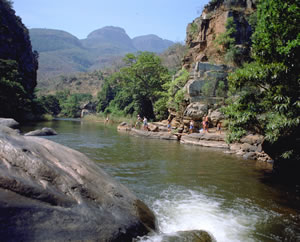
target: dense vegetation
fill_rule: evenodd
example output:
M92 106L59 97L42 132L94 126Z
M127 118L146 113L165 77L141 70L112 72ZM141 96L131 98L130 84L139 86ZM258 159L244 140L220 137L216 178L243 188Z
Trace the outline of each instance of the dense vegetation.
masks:
M225 112L229 121L229 128L230 132L228 137L229 141L237 140L248 131L257 132L263 134L266 139L266 149L268 152L267 143L273 149L269 152L275 160L286 158L294 160L299 160L299 147L300 99L300 80L299 76L300 68L300 14L299 1L287 0L270 0L259 2L257 13L257 23L252 39L253 43L252 50L252 55L253 61L244 65L229 76L229 82L231 90L229 104L226 108Z
M98 111L102 112L122 115L127 116L125 115L139 114L150 119L155 119L156 115L160 110L155 110L155 103L159 100L161 96L159 92L164 84L170 81L170 76L167 69L162 66L160 58L153 53L147 52L141 52L137 54L127 54L123 61L127 64L120 71L106 78L103 88L99 94L99 98Z
M64 117L75 118L80 117L81 108L79 107L83 104L92 101L92 96L91 94L83 93L72 93L71 94L69 90L58 91L55 95L47 95L39 97L37 101L39 105L39 113L42 114L49 114L53 117Z
M33 118L37 107L34 93L34 89L36 85L36 78L37 62L38 54L32 51L27 28L22 23L21 19L15 15L11 1L2 0L0 3L0 107L0 117L7 117L14 118L20 121L26 119Z
M25 115L26 112L31 111L33 105L32 100L26 91L21 83L21 76L18 71L18 63L14 60L6 60L0 59L0 102L1 106L0 113L0 117L12 117L18 120L22 119Z

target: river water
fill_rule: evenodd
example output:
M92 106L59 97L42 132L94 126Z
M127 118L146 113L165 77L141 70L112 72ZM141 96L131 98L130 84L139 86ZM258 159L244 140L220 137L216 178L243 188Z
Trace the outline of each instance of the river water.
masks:
M135 137L116 132L116 126L106 126L101 123L90 123L77 120L56 120L49 122L38 123L22 127L23 132L43 127L53 127L59 134L55 136L51 136L47 138L80 151L99 164L105 171L128 187L153 210L157 218L160 233L148 237L140 238L144 241L161 241L161 233L174 233L178 231L198 229L208 231L219 241L300 241L300 204L299 187L289 187L277 184L272 181L269 169L254 161L247 161L224 153L220 150L205 149L200 147L185 145L181 145L174 141L153 140L140 137Z

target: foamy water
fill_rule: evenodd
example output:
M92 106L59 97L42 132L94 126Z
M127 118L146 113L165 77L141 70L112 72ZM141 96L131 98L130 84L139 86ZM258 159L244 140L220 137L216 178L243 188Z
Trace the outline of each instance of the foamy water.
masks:
M162 234L175 234L179 231L194 230L204 230L210 233L218 241L256 241L252 237L251 233L255 232L255 225L261 220L271 215L256 207L252 208L245 208L242 204L237 204L237 208L232 208L228 209L225 207L222 199L210 198L198 191L178 189L173 187L162 192L159 199L155 200L152 205L150 205L156 216L158 221L159 233L154 235L141 238L141 241L146 241L157 242L162 241Z

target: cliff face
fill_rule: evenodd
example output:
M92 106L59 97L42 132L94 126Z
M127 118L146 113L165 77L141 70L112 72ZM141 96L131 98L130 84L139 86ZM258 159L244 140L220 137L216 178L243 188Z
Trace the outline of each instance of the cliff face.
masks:
M235 31L233 35L235 48L242 52L242 56L248 56L251 43L250 39L252 32L250 24L248 22L249 17L255 10L255 0L213 0L206 5L200 17L197 18L187 26L187 30L186 45L188 50L183 60L183 67L190 72L190 76L185 86L185 106L182 113L175 113L174 110L170 110L171 116L175 117L173 125L187 128L191 119L195 121L195 126L200 128L203 117L208 116L214 126L223 119L221 113L213 123L215 112L219 113L218 109L226 95L227 86L227 75L235 68L232 62L227 62L225 56L225 52L217 43L216 39L226 31L226 24L229 17L233 18Z
M186 44L189 50L183 61L183 65L186 69L190 69L192 67L192 63L199 62L212 62L218 64L226 64L223 55L218 49L216 45L215 40L218 36L226 31L226 22L229 17L233 17L234 23L236 26L235 41L241 48L245 47L249 47L250 37L252 33L251 28L247 20L249 16L255 9L255 4L256 0L215 0L206 5L200 17L197 18L187 26L187 33Z
M19 75L20 75L20 82L29 96L32 96L35 87L37 83L36 80L36 72L38 67L37 56L32 52L32 48L27 28L23 25L20 18L14 14L16 13L11 7L9 2L5 0L0 0L0 59L7 60L14 60L17 62Z

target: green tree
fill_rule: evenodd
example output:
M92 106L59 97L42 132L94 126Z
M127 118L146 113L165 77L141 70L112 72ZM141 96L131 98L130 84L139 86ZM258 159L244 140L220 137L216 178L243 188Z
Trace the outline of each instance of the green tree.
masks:
M167 69L161 63L160 58L153 53L147 52L141 52L137 54L127 54L124 59L126 66L121 68L120 72L113 75L104 86L104 88L99 95L99 100L98 111L102 111L105 107L105 112L116 112L125 115L137 113L150 119L155 119L154 106L155 102L161 97L159 92L162 88L163 84L170 80L170 76ZM111 100L112 96L114 100Z
M228 79L230 85L231 93L235 95L232 99L230 104L225 110L227 117L230 121L229 126L230 133L229 137L229 141L237 140L249 130L255 131L265 135L266 140L266 144L273 148L272 155L274 159L290 158L290 159L299 160L299 150L300 96L300 80L299 76L300 66L300 24L300 16L299 1L287 0L270 0L259 2L257 13L257 22L255 31L252 37L253 45L252 57L254 60L252 63L244 64L243 68L239 69L230 75Z
M42 109L40 112L43 113L47 113L52 115L53 116L57 116L61 111L61 109L58 98L56 96L52 95L48 95L46 96L42 96L37 99L39 100L37 100L40 105Z
M21 84L21 76L19 75L17 62L13 60L6 60L0 59L0 101L1 105L0 114L1 117L10 117L15 118L18 120L23 118L27 112L31 111L32 100L28 97L29 95Z

